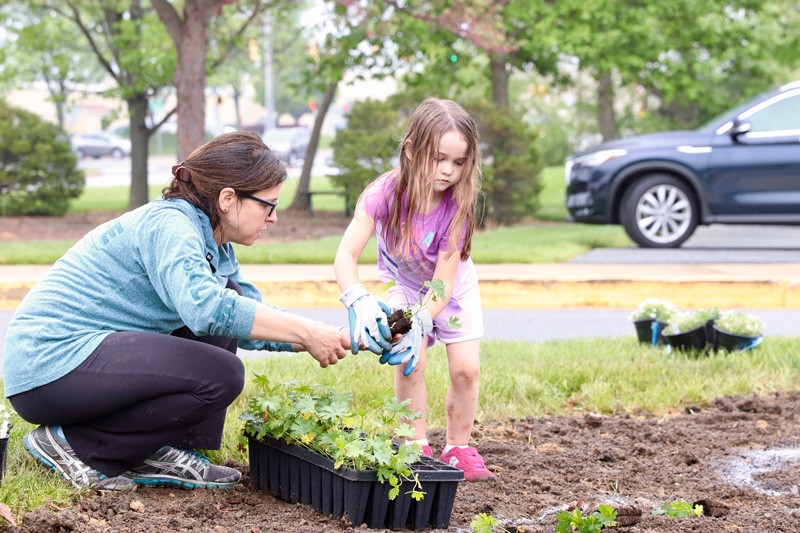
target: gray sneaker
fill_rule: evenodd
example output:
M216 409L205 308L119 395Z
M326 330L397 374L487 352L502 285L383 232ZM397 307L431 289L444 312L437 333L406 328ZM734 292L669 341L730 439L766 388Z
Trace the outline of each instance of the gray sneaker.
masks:
M141 464L132 468L124 474L138 484L150 486L176 486L188 489L201 488L228 488L236 485L241 477L241 473L237 469L211 464L207 457L193 450L187 450L166 446L152 455Z
M136 491L136 484L131 480L123 476L108 477L87 465L75 456L74 452L66 440L57 435L54 428L46 426L39 426L23 438L24 445L31 455L48 467L56 471L66 480L78 489L89 488L107 491Z

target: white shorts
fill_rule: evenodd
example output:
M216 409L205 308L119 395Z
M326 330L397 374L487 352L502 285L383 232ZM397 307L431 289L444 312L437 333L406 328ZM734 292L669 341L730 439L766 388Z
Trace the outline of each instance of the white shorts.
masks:
M484 332L480 293L476 284L473 289L465 291L457 297L453 295L447 305L434 320L433 337L429 337L429 347L433 344L434 338L445 344L449 344L483 338ZM396 284L388 290L388 304L392 309L407 308L415 304L420 296L417 292ZM460 327L454 328L449 325L450 317L457 317Z

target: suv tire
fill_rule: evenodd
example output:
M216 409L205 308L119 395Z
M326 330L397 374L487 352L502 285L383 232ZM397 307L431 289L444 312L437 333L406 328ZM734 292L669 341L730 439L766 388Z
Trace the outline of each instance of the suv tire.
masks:
M620 220L630 238L640 246L647 248L677 248L693 234L699 222L698 204L694 191L682 181L670 174L653 174L636 181L627 189L622 198L619 214Z

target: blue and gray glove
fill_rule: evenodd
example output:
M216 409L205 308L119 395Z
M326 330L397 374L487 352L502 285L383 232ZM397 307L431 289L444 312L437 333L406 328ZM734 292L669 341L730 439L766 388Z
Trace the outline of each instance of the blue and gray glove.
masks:
M380 361L382 363L388 363L392 365L406 364L403 374L408 377L415 368L417 364L422 343L432 331L433 327L432 317L425 308L417 313L411 318L412 324L411 329L398 341L393 345L389 351L384 351Z
M391 332L388 323L389 308L385 303L372 296L362 284L355 284L344 291L340 297L340 301L344 304L348 311L351 345L352 354L357 354L360 345L366 346L369 350L379 355L390 349Z

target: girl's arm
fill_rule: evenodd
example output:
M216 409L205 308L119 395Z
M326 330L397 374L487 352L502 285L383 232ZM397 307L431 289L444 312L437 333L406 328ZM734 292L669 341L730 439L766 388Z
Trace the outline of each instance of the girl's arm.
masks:
M432 318L435 318L443 310L450 300L456 275L460 262L460 252L457 250L452 253L445 251L439 251L437 261L433 276L434 280L438 279L444 282L445 288L445 294L444 298L435 302L429 306L427 308Z
M357 206L352 220L346 229L336 253L334 265L336 278L339 288L343 292L354 284L360 283L357 267L358 261L369 239L375 231L375 223L363 208Z

